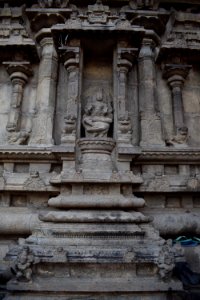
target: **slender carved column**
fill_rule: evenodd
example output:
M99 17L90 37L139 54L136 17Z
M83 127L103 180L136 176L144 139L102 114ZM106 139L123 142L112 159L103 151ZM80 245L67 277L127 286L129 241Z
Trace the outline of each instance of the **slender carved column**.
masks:
M42 51L41 59L39 69L37 93L37 102L36 106L37 114L35 119L32 138L30 143L35 144L53 144L53 128L54 114L56 93L57 73L58 65L58 61L57 54L54 47L53 43L53 39L50 37L44 37L40 42L41 47Z
M21 108L23 99L24 91L24 87L28 80L28 77L32 75L32 71L31 70L29 66L28 68L29 63L27 62L9 62L3 64L8 65L7 70L9 75L12 82L12 93L11 100L10 109L8 117L8 122L6 128L9 133L8 136L8 142L12 144L24 144L28 138L30 133L30 128L29 130L23 129L21 127L21 117L20 119L21 112Z
M172 106L174 122L174 136L166 140L166 145L186 144L187 140L188 133L188 129L185 124L184 119L184 114L182 98L182 88L185 80L191 67L192 66L186 65L166 65L164 71L164 78L166 78L169 85L171 89L172 95Z
M117 88L118 110L118 136L117 138L119 143L131 143L131 139L132 127L129 113L128 108L128 92L127 88L128 74L129 70L131 69L134 56L134 52L138 49L128 48L118 48L118 59L117 63L118 71L117 85L118 89Z
M62 133L61 139L61 143L64 144L68 143L73 144L75 145L76 133L77 122L78 116L78 108L79 86L79 75L80 71L79 67L80 61L80 48L78 47L66 47L65 53L64 56L64 65L67 71L68 76L67 81L67 96L66 111L65 122Z
M161 122L159 114L156 110L156 90L155 67L155 58L154 49L155 45L154 41L150 38L144 38L141 49L139 55L138 63L139 71L139 102L141 122L141 138L140 145L145 146L164 145L162 139Z

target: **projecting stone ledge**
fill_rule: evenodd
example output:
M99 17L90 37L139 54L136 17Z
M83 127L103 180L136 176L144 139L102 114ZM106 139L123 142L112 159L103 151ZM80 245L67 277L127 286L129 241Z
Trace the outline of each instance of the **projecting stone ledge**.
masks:
M149 217L145 217L142 213L138 212L132 212L116 211L118 210L113 211L99 210L100 211L90 210L86 211L76 210L69 210L67 211L54 211L46 213L40 213L39 218L42 221L60 223L85 223L83 222L90 223L137 223L135 224L143 223L147 223L153 220Z
M50 179L50 183L53 185L58 185L62 183L115 183L126 183L139 184L143 183L143 180L141 176L137 176L132 173L133 172L129 171L121 172L123 171L117 172L118 171L100 173L100 172L94 170L93 172L90 170L74 172L63 172L59 175L55 175Z
M51 278L51 284L49 284L49 278L41 279L37 280L33 283L26 284L22 283L18 283L11 281L8 285L8 290L29 291L35 291L40 292L41 290L44 292L75 292L73 291L80 292L135 292L144 291L148 292L163 291L168 291L169 287L173 290L182 290L181 282L175 281L171 281L170 283L162 282L156 278L151 278L145 277L141 280L140 276L136 277L128 278L122 276L111 280L107 278L100 278L96 279L90 278L86 280L75 279L67 278L54 278L56 279ZM91 295L92 298L87 299L96 299Z
M146 204L143 198L139 198L134 196L130 197L125 197L121 195L117 195L107 196L102 197L101 195L80 195L82 196L74 195L67 196L61 195L58 196L53 198L51 198L48 202L49 206L61 208L61 207L66 208L72 208L70 207L77 208L90 208L88 207L94 208L98 207L99 208L111 208L120 207L127 208L142 207Z

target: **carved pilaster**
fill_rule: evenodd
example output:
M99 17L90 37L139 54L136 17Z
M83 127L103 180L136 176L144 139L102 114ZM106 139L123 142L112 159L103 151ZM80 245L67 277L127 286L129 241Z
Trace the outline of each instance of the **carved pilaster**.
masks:
M156 88L155 65L155 56L154 49L156 45L155 44L152 38L144 38L142 44L141 49L139 55L138 63L139 75L139 104L141 123L141 137L140 146L146 146L163 145L161 129L161 122L159 113L156 109Z
M117 62L117 70L118 74L117 79L117 85L118 113L118 118L117 122L118 126L118 131L117 138L119 143L131 143L131 140L132 126L129 114L128 103L128 91L127 87L128 77L128 73L132 67L132 65L137 49L133 48L126 48L118 47L117 55L118 53Z
M182 97L182 88L185 80L191 67L192 66L186 65L176 65L172 64L174 65L166 65L164 69L164 78L166 78L169 86L170 86L172 95L172 105L174 124L174 136L173 136L166 140L166 144L169 145L185 145L187 141L188 133L188 129L185 124L184 119L184 113Z
M27 140L30 134L30 129L21 129L21 108L23 100L24 92L24 87L32 73L28 62L6 62L5 65L7 65L7 70L11 80L12 84L12 94L11 98L10 109L8 117L8 122L6 128L8 132L8 142L12 144L24 144Z
M63 57L64 59L64 65L66 69L68 77L67 78L67 89L66 87L67 95L66 112L65 121L63 129L61 138L61 142L62 144L66 144L70 143L75 145L76 134L78 114L78 105L79 89L80 59L80 47L66 47L66 49L63 49L64 53Z
M33 144L53 144L53 127L54 115L56 92L57 77L57 73L58 63L57 54L54 47L53 40L51 37L45 37L41 39L40 44L42 51L41 59L39 69L39 74L37 92L37 105L36 103L37 116L36 114L33 130L33 134L30 143Z

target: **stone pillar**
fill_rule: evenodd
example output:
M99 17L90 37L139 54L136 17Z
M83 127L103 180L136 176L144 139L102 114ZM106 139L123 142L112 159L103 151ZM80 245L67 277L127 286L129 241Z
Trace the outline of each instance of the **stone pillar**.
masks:
M150 38L144 38L142 44L139 55L138 63L139 75L139 104L141 123L141 137L140 146L160 146L164 145L162 138L161 122L159 114L156 110L156 87L155 64L155 56L154 51L155 45L154 41Z
M40 45L42 49L41 59L39 69L38 81L37 94L37 104L36 106L37 114L35 118L33 133L30 143L33 144L53 144L53 132L54 114L56 94L56 90L58 66L58 61L57 54L54 47L53 43L53 39L50 37L45 37L40 40Z
M80 48L78 47L66 47L66 49L64 55L64 65L66 69L68 75L67 80L67 86L66 88L67 96L66 111L65 122L62 133L61 139L61 143L64 144L70 144L75 146L76 133L78 116L79 93L79 81L80 67L79 69L80 61Z
M186 65L165 65L164 72L164 78L166 78L169 85L171 89L172 95L172 109L174 124L174 136L166 140L166 145L186 144L188 133L188 129L185 124L184 119L184 114L182 98L182 88L185 80L191 67L192 66Z
M118 98L117 105L118 116L117 120L118 132L117 137L118 143L123 144L131 143L132 126L128 109L128 92L127 87L128 77L128 73L130 70L132 66L132 62L134 58L134 52L138 49L128 48L118 48L117 71L118 71L117 82L117 100Z
M28 77L32 75L32 72L29 66L29 62L9 62L3 64L8 65L7 70L9 75L12 82L12 94L11 98L10 109L8 117L8 122L6 128L8 132L8 142L12 144L24 144L28 138L30 133L30 129L22 129L21 126L21 117L20 119L21 112L21 108L23 99L24 91L24 87L28 80Z

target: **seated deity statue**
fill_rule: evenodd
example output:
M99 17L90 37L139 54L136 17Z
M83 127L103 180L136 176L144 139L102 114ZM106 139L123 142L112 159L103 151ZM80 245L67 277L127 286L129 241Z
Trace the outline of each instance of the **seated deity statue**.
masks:
M11 269L12 271L16 276L17 281L31 281L32 269L32 265L36 262L34 258L34 256L32 252L29 248L28 246L24 246L24 247L19 253L16 260L15 264Z
M93 97L91 103L87 104L85 108L85 112L83 116L83 120L82 122L85 129L86 137L90 137L94 138L99 137L107 137L108 131L113 120L112 109L109 103L106 103L104 96L102 91L98 91Z

